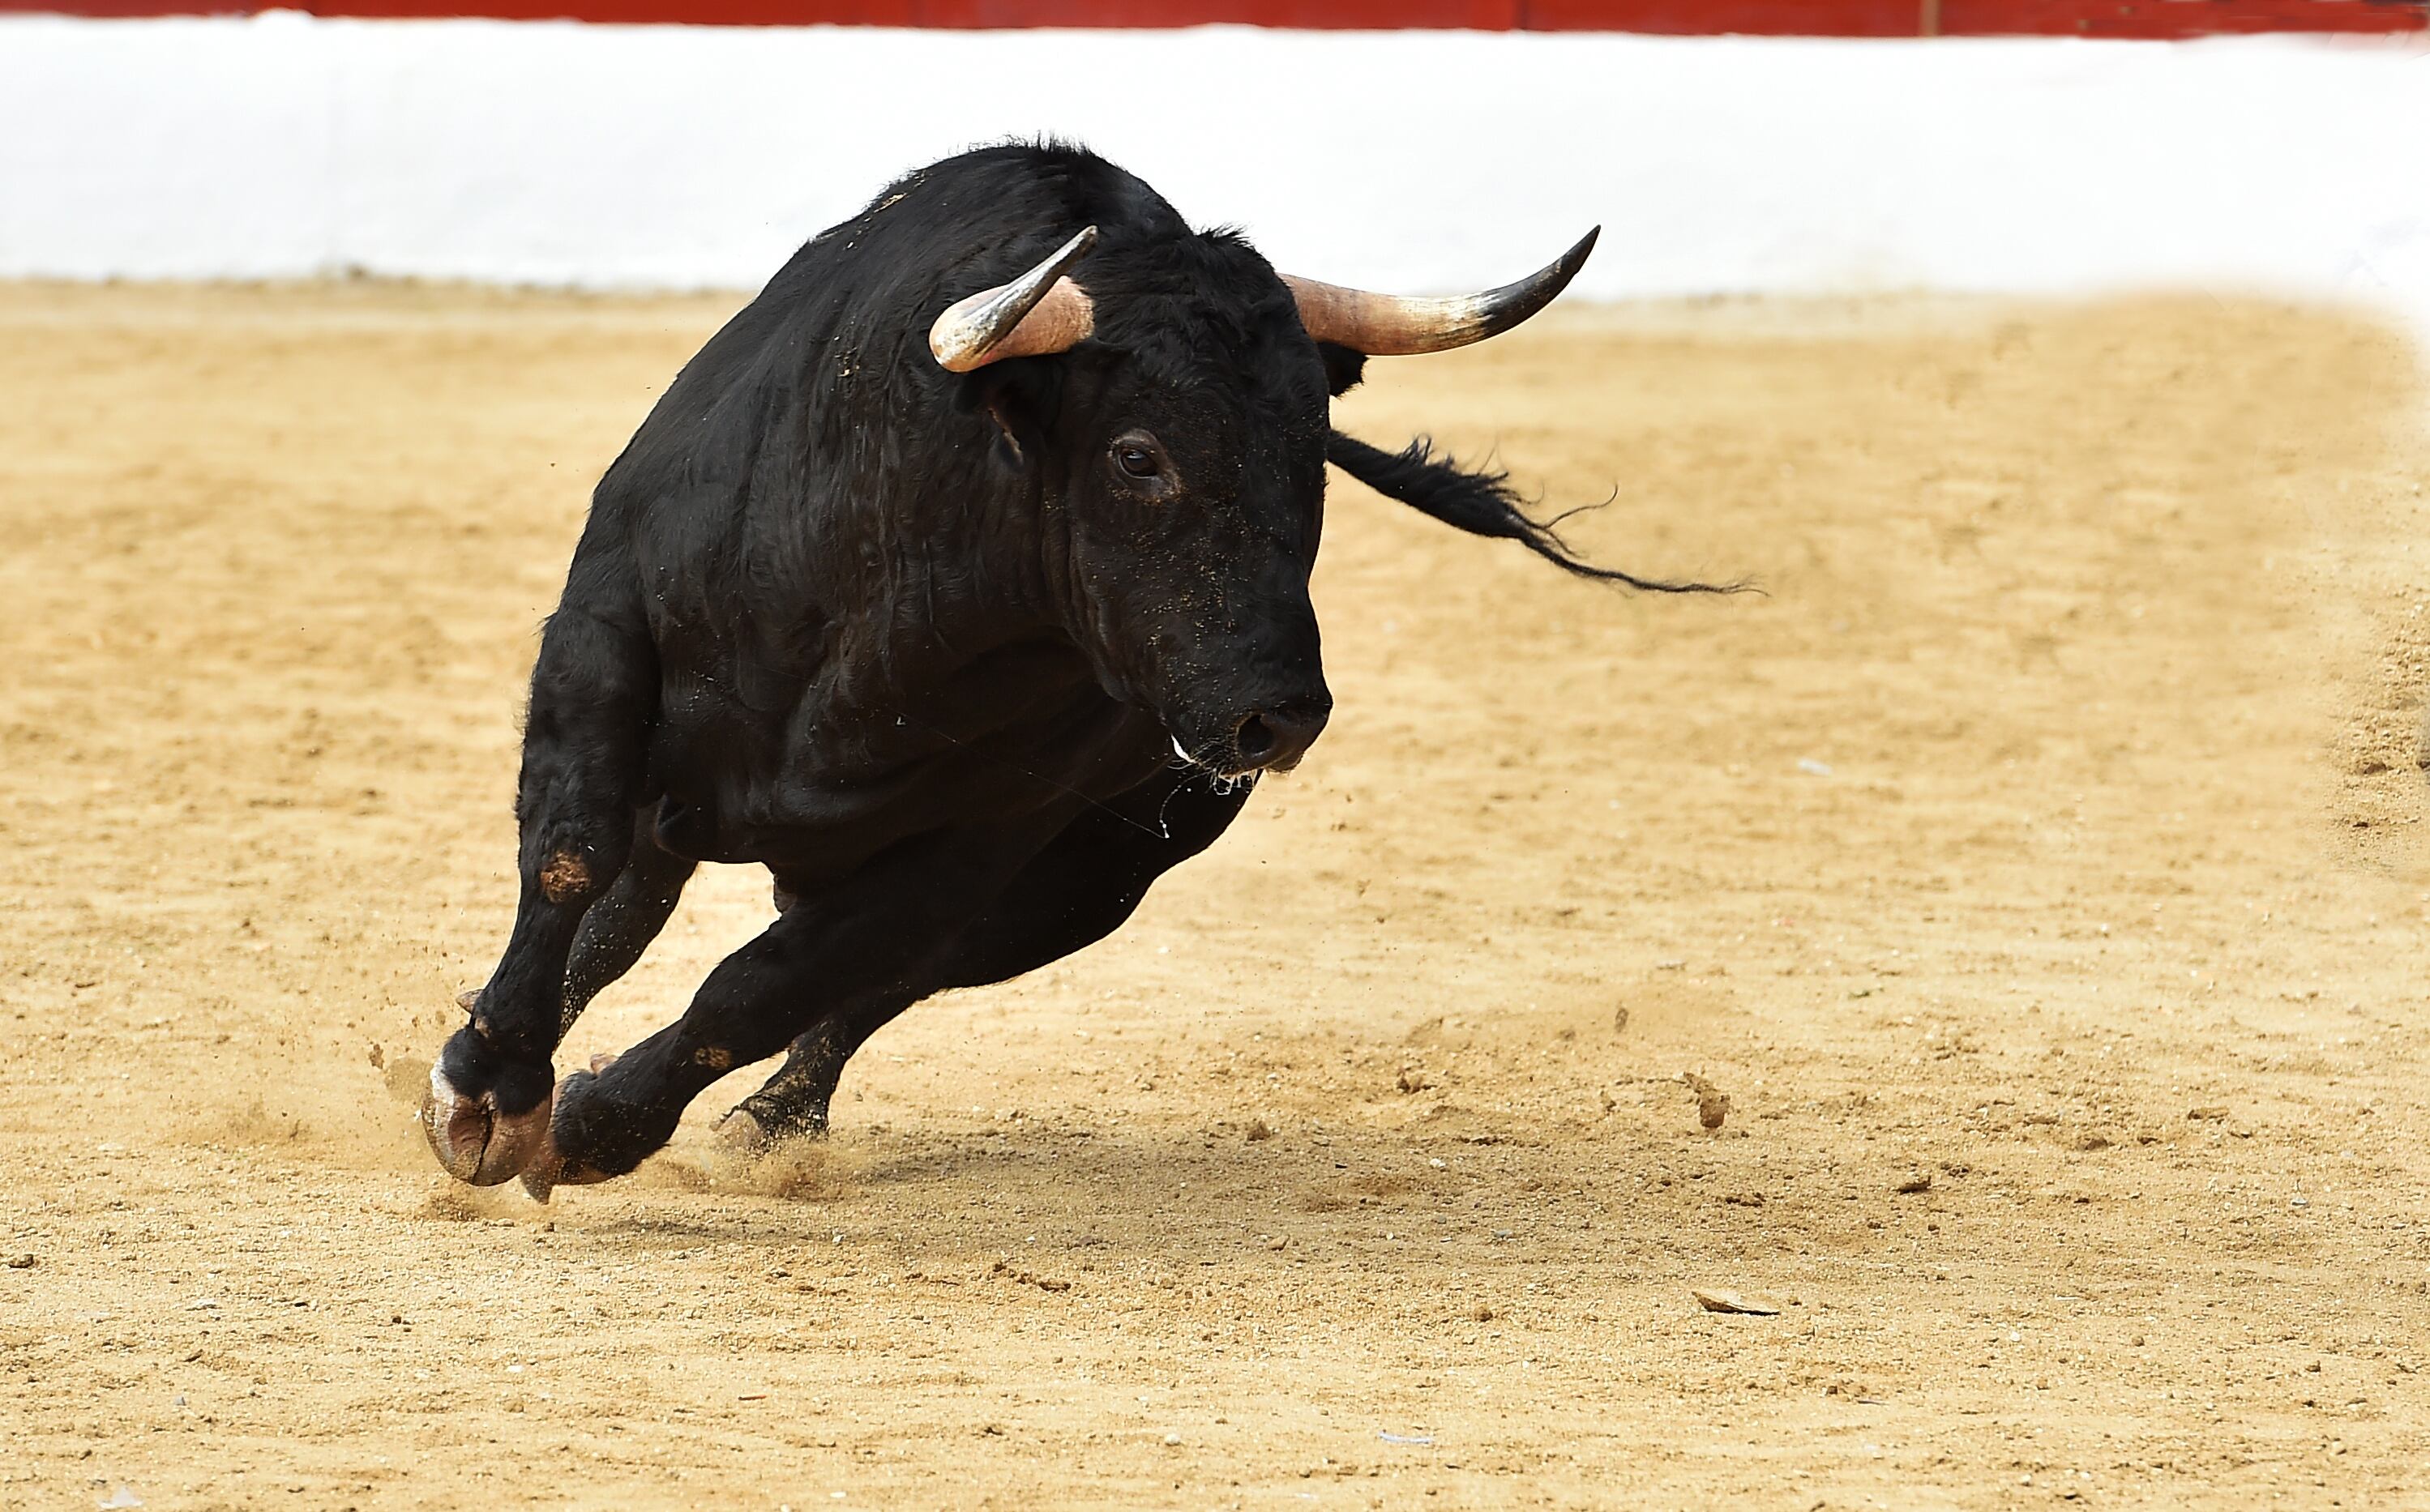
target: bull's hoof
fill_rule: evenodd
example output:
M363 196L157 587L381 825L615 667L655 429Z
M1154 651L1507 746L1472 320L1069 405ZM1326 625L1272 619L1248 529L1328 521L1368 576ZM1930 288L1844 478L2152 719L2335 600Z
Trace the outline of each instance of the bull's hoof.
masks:
M824 1100L804 1105L762 1092L747 1097L724 1116L716 1128L716 1138L730 1154L758 1155L786 1145L824 1139L829 1130L828 1109Z
M605 1075L619 1057L594 1056L588 1071L570 1073L552 1089L553 1111L543 1155L533 1161L525 1188L541 1200L558 1185L591 1185L628 1173L666 1144L683 1109L677 1100L653 1100L644 1078L639 1097L624 1078Z
M544 1129L541 1147L521 1174L521 1185L534 1200L546 1204L558 1186L596 1184L610 1179L609 1173L595 1171L577 1161L570 1161L558 1148L552 1136ZM616 1056L604 1054L591 1056L586 1080L605 1071ZM551 1106L564 1100L576 1076L569 1075L552 1092Z
M425 1135L441 1168L457 1179L476 1186L498 1186L523 1172L545 1146L552 1111L550 1099L521 1114L509 1115L498 1111L491 1091L470 1097L458 1090L439 1066L433 1066L428 1092L420 1114Z
M521 1184L528 1195L538 1202L548 1203L556 1187L597 1184L611 1179L611 1173L599 1171L576 1162L570 1162L555 1148L553 1140L521 1175Z
M715 1137L721 1147L730 1154L756 1156L774 1147L777 1138L746 1107L737 1106L721 1120L715 1130Z

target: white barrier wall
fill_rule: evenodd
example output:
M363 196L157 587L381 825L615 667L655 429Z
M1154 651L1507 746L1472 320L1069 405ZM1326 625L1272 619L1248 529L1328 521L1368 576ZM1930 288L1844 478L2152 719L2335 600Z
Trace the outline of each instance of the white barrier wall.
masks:
M1522 272L1598 221L1607 233L1579 286L1589 296L1922 288L2033 292L2187 285L2388 302L2430 325L2430 54L2413 40L2335 43L2285 37L2172 44L2039 40L1865 42L1458 33L960 32L321 21L288 12L246 20L0 19L0 274L205 278L306 275L337 270L591 286L757 286L801 240L850 211L902 169L973 142L1047 131L1081 139L1151 179L1193 220L1241 224L1277 263L1329 278L1416 291L1478 286Z

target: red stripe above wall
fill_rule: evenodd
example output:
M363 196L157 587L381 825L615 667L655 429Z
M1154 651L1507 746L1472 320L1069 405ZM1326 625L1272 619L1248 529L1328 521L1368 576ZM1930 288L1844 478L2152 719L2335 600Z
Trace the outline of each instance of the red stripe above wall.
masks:
M2283 31L2388 33L2422 30L2430 22L2430 0L306 0L289 7L325 16L427 18L474 16L511 20L571 19L600 23L677 23L750 25L819 24L965 28L1058 26L1167 27L1221 23L1329 29L1452 28L1871 37L2013 34L2176 39L2217 34ZM252 12L268 7L241 0L0 0L0 10L112 17Z
M2134 0L2130 3L2086 3L2082 0L1939 0L1925 8L1939 13L1942 35L2035 34L2153 38L2189 38L2205 35L2294 31L2378 33L2423 29L2430 6L2384 0Z
M2417 0L1520 0L1518 26L1547 30L1598 30L1668 34L1724 33L1886 37L1929 35L2075 35L2170 39L2252 32L2393 32L2423 29L2428 7Z

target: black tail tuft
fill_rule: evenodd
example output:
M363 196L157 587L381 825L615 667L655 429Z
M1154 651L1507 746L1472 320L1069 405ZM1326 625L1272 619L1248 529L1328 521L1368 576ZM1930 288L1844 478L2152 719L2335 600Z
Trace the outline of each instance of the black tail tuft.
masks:
M1430 440L1420 437L1400 453L1390 453L1334 430L1327 443L1327 459L1368 486L1457 529L1482 537L1511 540L1573 574L1649 591L1674 593L1744 591L1752 586L1744 583L1713 584L1653 580L1589 563L1573 553L1554 528L1567 514L1541 523L1524 512L1504 472L1468 472L1448 457L1436 457Z

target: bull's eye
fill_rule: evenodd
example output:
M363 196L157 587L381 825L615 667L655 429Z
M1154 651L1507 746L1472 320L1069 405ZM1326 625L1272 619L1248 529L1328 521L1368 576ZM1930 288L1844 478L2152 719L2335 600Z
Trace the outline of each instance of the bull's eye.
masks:
M1107 460L1119 482L1134 492L1157 500L1166 497L1178 486L1160 445L1154 436L1142 430L1132 430L1116 437L1107 449Z

